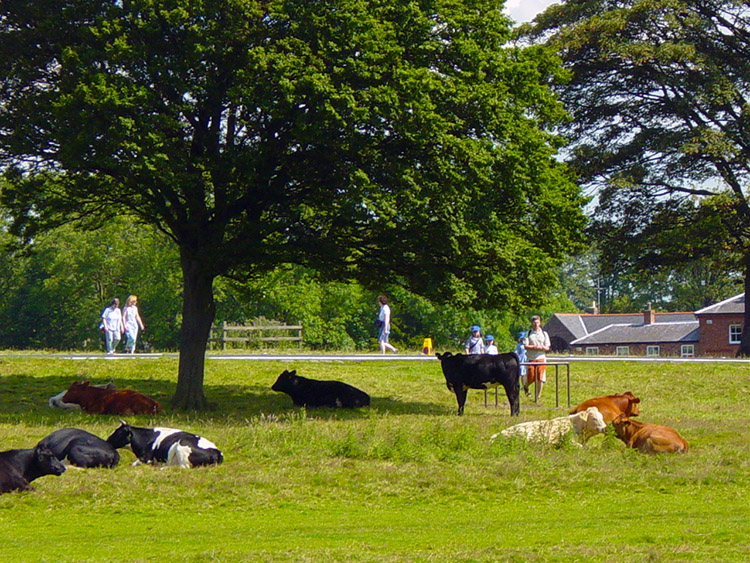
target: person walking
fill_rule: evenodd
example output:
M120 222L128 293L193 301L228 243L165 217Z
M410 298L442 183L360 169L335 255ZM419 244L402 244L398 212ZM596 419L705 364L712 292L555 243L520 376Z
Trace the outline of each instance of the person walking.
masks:
M481 334L480 325L472 325L470 329L471 331L471 336L466 341L464 346L465 354L467 355L484 354L484 347Z
M123 320L126 339L125 346L125 352L133 354L135 351L136 343L139 331L145 328L144 324L139 314L137 303L137 296L131 295L127 298L123 313Z
M380 307L376 321L376 325L378 328L378 343L382 354L386 354L386 349L396 353L397 349L388 342L389 338L391 311L388 305L386 296L380 295L377 300Z
M532 326L523 341L529 363L540 365L528 366L527 373L528 377L526 387L532 383L536 383L535 388L535 403L540 398L544 384L546 381L546 352L550 350L551 345L548 333L542 330L540 317L535 315L531 319Z
M122 313L119 307L120 302L118 298L112 298L109 305L104 311L101 316L105 331L106 343L106 354L114 354L124 329L122 319Z

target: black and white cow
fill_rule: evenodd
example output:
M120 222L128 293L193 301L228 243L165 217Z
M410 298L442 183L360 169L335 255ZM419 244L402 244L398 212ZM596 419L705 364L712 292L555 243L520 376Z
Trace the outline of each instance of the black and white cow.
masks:
M441 362L442 370L449 390L455 393L458 404L458 416L463 414L468 389L486 389L500 385L504 387L510 406L510 415L518 415L520 411L519 398L519 359L514 353L506 353L495 355L482 354L470 355L459 354L455 355L447 352L443 354L435 354Z
M70 464L78 467L87 468L100 467L113 468L119 463L119 453L110 443L87 431L75 428L64 428L55 431L43 438L37 445L47 447L61 461L68 460Z
M144 463L160 462L185 468L189 468L206 465L220 464L223 460L222 454L214 444L208 440L194 434L177 429L160 427L150 428L135 427L121 420L121 425L108 437L107 442L117 448L129 447L138 459L134 464L139 462Z
M37 446L32 449L16 449L0 452L0 494L17 490L22 491L32 490L30 482L45 475L60 475L65 472L65 467L47 447Z
M315 407L348 408L355 408L370 406L370 398L368 394L348 384L338 381L323 381L310 379L296 375L296 370L291 371L285 370L278 377L270 389L289 395L296 406Z

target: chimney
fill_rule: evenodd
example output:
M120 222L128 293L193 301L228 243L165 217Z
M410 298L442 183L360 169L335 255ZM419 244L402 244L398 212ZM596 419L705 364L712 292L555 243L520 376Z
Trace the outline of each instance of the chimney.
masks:
M644 324L646 325L655 324L655 312L651 306L651 302L648 302L643 312L644 318Z
M597 301L593 301L591 306L585 309L586 314L591 314L595 315L599 314L599 311L596 302Z

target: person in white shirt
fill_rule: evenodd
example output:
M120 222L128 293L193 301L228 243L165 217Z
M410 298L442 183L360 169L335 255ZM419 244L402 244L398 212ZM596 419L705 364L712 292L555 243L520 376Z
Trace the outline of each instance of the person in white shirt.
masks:
M390 308L387 303L387 298L383 295L378 296L378 302L380 307L376 323L378 327L378 341L381 352L381 354L385 354L386 348L396 354L397 349L388 342L390 330L390 323L391 313Z
M101 316L106 338L106 348L107 354L113 354L121 338L124 328L121 311L118 306L120 302L118 298L113 298L110 302L110 304L103 312Z
M126 342L125 347L127 353L135 353L136 342L139 331L145 328L144 324L139 314L137 303L137 296L131 295L127 298L123 313L124 330L126 337Z
M486 335L485 338L486 343L485 346L485 354L494 355L498 355L498 350L494 342L494 337L491 335Z
M538 366L528 366L527 373L527 386L537 381L535 396L535 403L540 398L543 386L546 381L546 352L550 350L551 345L549 335L541 327L541 320L539 316L533 316L531 320L532 325L525 337L523 342L527 355L528 363L538 363Z

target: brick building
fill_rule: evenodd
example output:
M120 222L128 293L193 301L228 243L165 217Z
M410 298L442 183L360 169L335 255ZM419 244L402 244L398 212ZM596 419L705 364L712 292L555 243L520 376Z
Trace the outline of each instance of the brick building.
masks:
M702 356L721 356L732 357L737 353L741 339L744 321L745 301L745 295L743 293L695 312L699 325L699 338L698 353Z
M599 314L595 312L583 314L556 314L543 326L550 336L553 352L589 355L608 355L668 357L719 356L733 356L737 351L742 333L744 309L744 293L695 312L669 313L657 313L649 307L641 313L629 314Z

